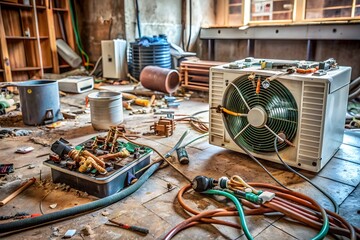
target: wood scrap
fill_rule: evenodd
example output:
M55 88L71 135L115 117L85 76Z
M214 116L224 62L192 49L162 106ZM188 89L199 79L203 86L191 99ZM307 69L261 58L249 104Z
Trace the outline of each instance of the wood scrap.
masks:
M23 191L33 184L36 180L35 178L32 178L22 185L14 192L7 197L1 201L0 202L0 206L4 206L6 204L11 200L21 193Z

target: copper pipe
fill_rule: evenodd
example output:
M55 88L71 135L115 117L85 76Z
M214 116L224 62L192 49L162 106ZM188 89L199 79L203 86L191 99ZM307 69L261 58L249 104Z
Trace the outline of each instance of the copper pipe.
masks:
M142 86L146 88L151 90L158 91L166 93L174 93L179 86L180 82L180 77L179 73L175 70L157 67L158 66L147 66L142 70L140 75L140 79Z

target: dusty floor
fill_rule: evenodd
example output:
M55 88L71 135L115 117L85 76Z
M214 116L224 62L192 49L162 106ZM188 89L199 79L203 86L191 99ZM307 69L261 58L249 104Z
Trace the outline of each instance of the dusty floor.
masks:
M72 219L2 237L0 239L61 239L68 229L76 229L77 233L72 239L160 239L176 225L188 217L176 200L176 194L182 186L186 185L187 181L171 168L167 167L158 171L135 193L119 202L103 209ZM12 137L0 140L0 163L14 163L16 169L14 173L0 180L0 199L5 197L27 178L36 177L38 181L32 186L0 209L0 215L11 215L19 212L40 213L40 204L45 214L92 201L97 199L72 189L68 191L51 183L50 168L41 164L47 157L36 157L51 151L47 145L61 137L65 138L75 145L95 135L104 133L94 131L91 125L89 112L78 116L77 120L68 120L56 130L49 130L44 127L34 128L32 136ZM344 142L338 152L322 171L316 175L301 171L332 195L340 206L340 214L354 225L360 228L360 131L346 131ZM175 159L174 162L188 177L193 178L199 174L215 178L237 174L250 181L274 183L262 169L247 156L207 144L207 139L203 139L189 146L190 165L180 165ZM255 239L309 239L316 234L316 231L295 223L290 222L279 216L249 216L246 220ZM282 182L290 188L307 194L318 201L327 208L332 209L331 205L325 197L307 183L278 164L262 161L265 166ZM203 225L186 230L177 235L174 239L246 239L242 231L222 226ZM163 153L169 150L180 137L186 129L191 128L187 123L179 123L173 137L167 138L152 136L141 137L138 141L152 146ZM155 119L153 115L125 115L125 124L128 129L143 132L149 131L149 127ZM151 232L145 237L129 231L104 225L107 219L115 219L122 222L148 228ZM186 194L186 202L200 211L217 207L210 198L200 196L196 193ZM208 104L200 100L183 101L176 113L189 114L202 110L208 109ZM83 104L83 96L78 95L64 98L62 102ZM15 149L22 146L32 146L36 150L27 154L15 154ZM81 231L89 224L96 234L90 236L84 236ZM198 132L192 130L187 139L199 136ZM35 168L19 167L34 163ZM207 121L207 114L201 114L201 119ZM64 103L61 108L75 108ZM50 204L57 204L56 209L50 209ZM236 218L228 217L227 220L237 222ZM173 188L168 189L169 182Z

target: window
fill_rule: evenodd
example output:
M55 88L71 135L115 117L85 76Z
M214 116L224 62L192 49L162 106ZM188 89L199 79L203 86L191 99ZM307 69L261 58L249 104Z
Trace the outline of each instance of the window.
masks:
M228 9L228 24L231 25L241 25L242 23L242 7L243 3L241 2L244 0L229 0Z
M356 1L354 0L324 0L310 1L308 0L306 3L306 10L305 19L311 19L334 18L350 18L352 15L353 1Z
M360 0L228 0L222 1L218 0L217 7L222 5L221 10L218 9L217 23L229 26L239 26L251 24L282 23L303 22L347 20L360 19Z

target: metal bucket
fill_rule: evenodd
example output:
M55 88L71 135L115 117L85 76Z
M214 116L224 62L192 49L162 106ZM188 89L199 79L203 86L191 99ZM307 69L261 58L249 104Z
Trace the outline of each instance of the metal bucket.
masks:
M97 130L108 130L110 126L118 125L123 122L122 94L121 93L105 91L100 91L102 92L97 92L89 94L88 97L90 105L91 120L93 128Z
M60 109L59 90L57 81L47 80L32 80L30 81L15 83L13 84L18 88L20 97L20 102L23 119L24 124L29 125L41 125L50 123L58 121L63 119Z

